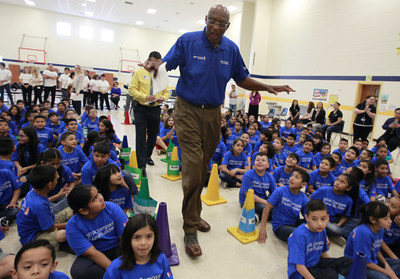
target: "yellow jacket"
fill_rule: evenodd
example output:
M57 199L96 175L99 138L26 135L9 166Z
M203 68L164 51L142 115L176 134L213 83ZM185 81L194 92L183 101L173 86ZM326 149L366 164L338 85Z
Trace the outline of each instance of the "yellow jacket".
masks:
M146 96L150 94L151 78L151 74L144 68L139 68L134 74L131 80L131 82L128 90L131 97L142 105L149 106L149 104L145 104L146 102ZM157 98L163 97L165 101L168 100L170 96L170 90L166 89L154 95L156 99Z

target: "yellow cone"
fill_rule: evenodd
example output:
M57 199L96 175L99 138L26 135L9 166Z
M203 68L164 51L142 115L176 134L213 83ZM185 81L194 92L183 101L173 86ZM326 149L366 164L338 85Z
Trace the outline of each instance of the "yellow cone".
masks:
M220 204L228 202L227 201L219 195L218 171L218 166L217 164L213 164L213 165L209 181L208 183L206 195L201 195L201 200L206 204L210 206L211 205L215 205Z
M162 177L172 181L176 181L182 179L182 175L181 175L179 170L180 166L180 162L178 154L178 148L175 146L173 149L171 159L168 161L167 166L167 173L160 176L162 176Z
M245 202L243 206L242 214L238 226L227 228L228 232L230 233L242 243L245 244L258 240L259 231L255 227L255 218L254 195L254 189L249 189L247 193Z
M129 166L133 168L138 168L137 157L136 152L134 149L131 153L129 162Z

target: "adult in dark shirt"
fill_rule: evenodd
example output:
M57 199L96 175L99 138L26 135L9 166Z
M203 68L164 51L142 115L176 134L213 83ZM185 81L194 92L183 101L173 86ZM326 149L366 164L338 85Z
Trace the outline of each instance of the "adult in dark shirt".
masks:
M292 125L295 126L299 117L300 112L300 108L297 100L293 100L292 103L292 104L289 110L290 116L288 119L292 121Z
M323 107L323 103L322 102L318 102L316 109L314 109L311 119L311 123L313 124L313 129L315 130L325 124L325 120L326 112Z
M333 109L334 109L329 115L327 120L327 124L326 124L320 127L324 132L325 133L326 131L326 139L329 143L331 136L332 132L338 132L342 130L344 124L342 119L343 117L343 113L339 110L340 104L341 103L335 102L333 105Z
M212 6L205 18L206 26L203 31L191 32L182 35L164 58L167 70L180 69L180 76L176 89L177 98L175 104L175 126L182 157L182 178L183 198L182 207L185 249L191 257L201 256L202 252L197 239L197 230L204 231L210 231L210 226L201 217L202 203L200 197L207 175L209 162L220 140L221 112L220 106L224 103L226 85L232 77L238 86L250 91L267 91L273 94L280 92L290 92L294 91L288 86L274 86L265 84L250 78L246 67L242 59L237 45L223 35L230 25L229 21L230 15L226 7L220 5ZM155 76L161 63L152 61L147 61L144 66L150 70L155 70Z
M375 98L372 94L366 97L364 102L357 105L354 111L357 115L355 119L353 124L354 140L357 139L366 140L369 134L373 128L373 121L375 117L376 111L375 102Z
M400 147L400 108L395 109L395 116L386 120L382 127L382 128L387 131L381 136L386 140L388 147L389 151L393 151L398 147Z

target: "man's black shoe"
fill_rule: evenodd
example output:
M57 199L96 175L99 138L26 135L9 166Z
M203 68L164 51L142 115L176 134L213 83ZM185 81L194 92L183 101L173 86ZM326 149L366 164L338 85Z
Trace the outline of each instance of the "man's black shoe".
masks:
M152 160L150 156L147 160L147 164L151 166L154 166L155 164L153 160Z

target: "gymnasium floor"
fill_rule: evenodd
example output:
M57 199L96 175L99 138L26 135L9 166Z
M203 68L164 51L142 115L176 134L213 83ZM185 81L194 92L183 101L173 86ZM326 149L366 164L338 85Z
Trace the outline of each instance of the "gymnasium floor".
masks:
M155 166L148 166L147 170L149 182L150 195L159 202L167 202L171 242L176 243L179 255L180 265L172 267L172 271L175 278L253 278L261 277L266 278L287 278L287 244L277 239L272 232L271 225L267 227L268 238L265 244L261 245L256 242L244 245L234 238L227 232L227 228L238 224L241 213L241 209L238 202L239 189L220 189L220 195L227 200L226 204L211 206L203 205L202 217L209 222L212 228L208 233L198 233L198 238L204 254L193 261L186 253L184 249L181 210L182 193L181 181L172 182L161 177L166 172L167 164L159 160L166 155L158 156L155 151L152 157L155 162ZM128 136L128 145L134 148L135 138L135 125L121 125L124 119L122 108L118 111L112 111L110 115L118 136L122 139L124 135ZM6 238L1 241L0 246L4 252L16 253L21 246L19 242L15 223L6 234ZM75 257L63 252L57 252L58 265L57 270L64 272L69 275L69 269ZM330 255L334 257L343 256L343 248L331 243ZM392 165L391 167L395 177L400 177L400 167ZM337 149L338 137L332 148ZM398 150L393 155L396 159ZM99 116L103 114L100 110ZM205 195L206 187L203 192Z

